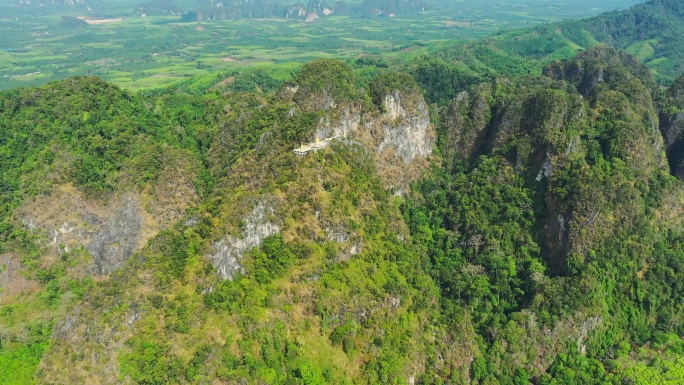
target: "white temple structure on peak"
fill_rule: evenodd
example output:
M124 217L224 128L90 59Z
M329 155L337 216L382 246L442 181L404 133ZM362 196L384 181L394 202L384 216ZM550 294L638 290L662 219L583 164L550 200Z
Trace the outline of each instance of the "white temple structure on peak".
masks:
M328 146L331 140L337 137L336 136L322 140L317 136L315 142L304 144L303 143L300 147L293 150L295 154L299 156L303 156L312 151L317 151L324 148Z

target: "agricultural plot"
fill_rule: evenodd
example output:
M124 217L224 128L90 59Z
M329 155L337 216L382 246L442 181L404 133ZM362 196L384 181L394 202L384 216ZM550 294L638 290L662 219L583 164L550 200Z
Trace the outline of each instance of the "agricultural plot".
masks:
M420 47L430 43L482 37L504 29L527 26L570 17L582 17L618 7L626 7L636 1L584 1L561 3L553 1L539 1L515 2L506 0L475 4L465 1L435 0L433 8L409 17L364 19L341 16L326 17L311 23L284 19L247 19L186 23L181 23L178 16L141 17L123 13L120 9L102 17L79 17L86 22L75 25L62 23L62 15L19 15L2 19L0 25L0 89L39 84L76 75L95 75L132 90L165 87L195 75L229 71L257 64L301 63L317 58L331 57L348 59L367 54L400 54L410 47Z

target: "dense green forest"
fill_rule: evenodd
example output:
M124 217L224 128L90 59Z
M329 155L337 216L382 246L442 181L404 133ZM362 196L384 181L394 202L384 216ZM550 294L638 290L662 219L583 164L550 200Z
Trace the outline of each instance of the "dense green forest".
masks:
M668 73L628 48L638 39L663 41L654 55L677 64L681 53L665 32L680 6L677 1L655 0L627 11L584 21L537 28L517 40L505 33L483 41L430 46L431 56L407 55L403 60L374 54L347 61L320 59L275 70L256 68L190 79L171 87L131 93L96 77L75 77L38 86L0 91L0 384L513 384L684 384L684 208L684 76L674 80L678 64ZM590 41L563 49L591 29L612 31L613 45L627 52ZM298 157L292 150L319 138L324 148ZM564 35L557 46L549 34Z

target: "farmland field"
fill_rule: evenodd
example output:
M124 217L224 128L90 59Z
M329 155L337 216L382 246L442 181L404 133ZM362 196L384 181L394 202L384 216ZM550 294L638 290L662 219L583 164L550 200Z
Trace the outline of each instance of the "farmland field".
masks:
M282 18L226 20L182 23L179 16L142 17L127 11L133 7L108 10L107 14L82 16L87 25L77 26L60 22L63 16L80 16L77 10L64 9L46 14L20 13L18 8L6 7L1 14L14 16L0 19L0 89L37 84L76 75L95 75L132 90L164 87L194 75L229 71L255 65L269 65L287 63L299 63L322 57L351 58L366 54L393 53L402 54L412 48L415 52L428 43L477 38L505 29L529 26L565 18L577 18L631 5L636 1L582 1L562 3L543 1L512 2L506 0L481 6L467 1L434 1L432 8L420 13L394 18L361 19L345 16L330 16L308 23ZM647 48L634 47L641 52L647 52Z

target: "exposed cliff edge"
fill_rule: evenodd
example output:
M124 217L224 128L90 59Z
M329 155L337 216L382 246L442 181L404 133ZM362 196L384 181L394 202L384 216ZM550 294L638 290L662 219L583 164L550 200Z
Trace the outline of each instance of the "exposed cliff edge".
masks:
M243 219L244 225L244 230L239 238L228 236L220 240L213 245L215 252L207 256L217 269L221 277L225 279L232 279L238 273L247 273L241 263L242 258L246 252L261 245L266 237L280 233L281 227L275 214L275 210L271 203L261 200L255 204L250 214Z
M401 195L406 191L410 182L418 178L427 168L427 160L431 155L435 142L436 134L430 120L429 108L415 80L407 74L399 72L389 72L378 77L368 91L375 104L374 108L359 104L351 91L354 87L353 80L350 69L325 60L319 60L307 64L293 83L285 86L281 93L282 98L291 98L297 105L298 109L305 111L318 111L324 114L310 139L336 137L349 143L360 143L373 152L380 174L387 186L396 194ZM333 83L324 80L335 75L339 80Z
M95 233L87 246L87 250L92 254L96 265L100 274L108 274L120 267L133 253L136 249L138 244L142 226L142 221L139 203L131 197L127 197L122 200L120 207L114 211L114 216L101 226L101 230ZM97 224L97 220L93 222Z
M664 99L660 103L660 127L664 140L671 173L681 180L684 180L684 76L680 76L672 86L667 89Z
M90 266L81 266L91 274L108 275L119 268L161 230L169 227L182 218L187 208L196 204L198 200L194 185L195 172L192 165L193 161L186 158L169 157L160 177L141 191L125 190L113 194L106 203L88 196L71 184L56 186L49 194L36 196L17 209L17 216L27 227L42 238L41 242L53 259L69 251L81 248L87 250L93 257Z
M88 269L94 274L109 274L127 260L139 248L142 241L142 210L140 206L140 196L136 194L126 194L111 200L107 206L86 197L72 186L66 185L59 188L49 195L40 196L21 207L19 211L21 220L29 229L44 233L49 243L46 245L54 256L79 248L85 248L93 256L92 265Z
M359 112L355 113L349 108L345 109L337 119L335 123L331 122L330 116L323 117L314 134L320 138L335 137L351 139L356 138L361 140L381 156L386 152L391 152L402 160L407 165L412 163L417 158L427 158L431 155L435 140L435 133L430 121L429 111L423 97L415 94L405 96L398 89L384 96L382 107L384 112L378 115L363 115ZM411 97L418 99L414 105L407 105L405 100Z
M377 151L382 152L386 149L392 149L407 164L411 164L416 157L428 158L431 154L434 140L434 132L431 127L428 109L424 100L420 98L415 106L411 108L404 105L402 94L396 89L393 93L386 95L383 104L385 108L385 122L382 126L384 135Z

